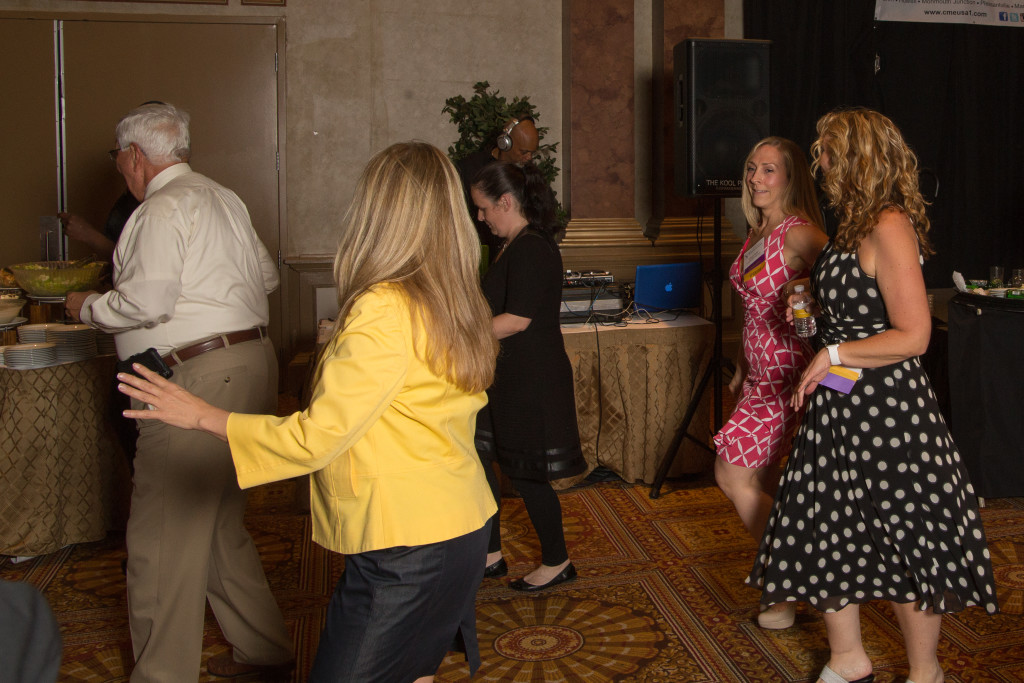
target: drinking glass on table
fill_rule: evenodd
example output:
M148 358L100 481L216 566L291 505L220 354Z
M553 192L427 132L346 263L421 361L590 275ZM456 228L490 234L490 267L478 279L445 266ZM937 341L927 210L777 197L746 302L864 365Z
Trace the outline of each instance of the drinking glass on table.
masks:
M989 288L999 288L1003 287L1003 283L1005 270L1003 266L991 266L989 274Z
M1011 278L1010 282L1012 287L1017 288L1024 286L1024 268L1016 268L1011 270Z

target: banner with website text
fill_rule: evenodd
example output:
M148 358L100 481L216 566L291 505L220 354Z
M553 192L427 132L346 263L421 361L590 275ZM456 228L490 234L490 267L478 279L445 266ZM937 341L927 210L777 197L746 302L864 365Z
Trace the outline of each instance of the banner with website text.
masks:
M997 26L1024 27L1024 0L875 0L875 21L890 21L975 24Z

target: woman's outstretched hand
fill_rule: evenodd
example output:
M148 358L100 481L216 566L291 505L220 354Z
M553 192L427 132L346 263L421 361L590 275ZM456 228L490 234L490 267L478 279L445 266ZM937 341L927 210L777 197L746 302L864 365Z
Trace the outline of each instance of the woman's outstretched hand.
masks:
M143 376L138 377L129 373L120 373L116 376L119 381L118 389L123 393L148 405L149 409L141 410L124 410L124 416L131 419L157 419L178 428L205 431L226 441L228 436L226 431L229 412L212 406L193 394L139 364L133 364L134 370Z
M815 390L819 383L827 375L831 365L827 350L821 349L813 358L801 376L790 402L793 408L798 409L802 407L805 397Z

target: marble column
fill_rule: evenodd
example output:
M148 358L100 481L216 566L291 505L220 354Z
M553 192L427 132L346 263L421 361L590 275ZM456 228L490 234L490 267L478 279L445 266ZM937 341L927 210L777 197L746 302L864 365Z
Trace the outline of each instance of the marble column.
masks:
M566 201L571 218L561 249L567 269L609 269L617 279L632 279L634 265L708 257L710 227L705 231L703 244L698 241L698 222L709 227L714 206L708 201L680 198L673 194L673 147L672 98L674 45L688 37L722 37L726 13L723 0L565 0L563 14L565 34L565 109L563 135L569 154L565 177Z
M563 249L605 248L611 246L650 246L636 217L637 180L635 94L635 13L633 0L568 0L563 17L567 24L567 88L566 103L568 136L571 140L567 183L571 218ZM609 264L602 262L580 267L610 268Z

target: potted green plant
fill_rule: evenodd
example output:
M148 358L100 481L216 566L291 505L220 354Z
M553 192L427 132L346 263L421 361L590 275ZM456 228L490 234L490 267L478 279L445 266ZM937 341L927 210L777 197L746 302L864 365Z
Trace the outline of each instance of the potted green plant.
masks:
M467 100L462 94L447 98L442 112L449 114L451 122L458 126L459 138L447 148L448 157L455 163L494 141L500 133L504 124L512 118L530 117L539 124L540 116L528 97L516 96L510 101L497 90L491 90L489 82L483 81L473 85L474 94ZM546 144L542 142L549 128L538 125L539 146L533 160L549 184L554 182L560 170L555 164L558 143ZM567 222L567 216L559 203L558 217L563 228Z

